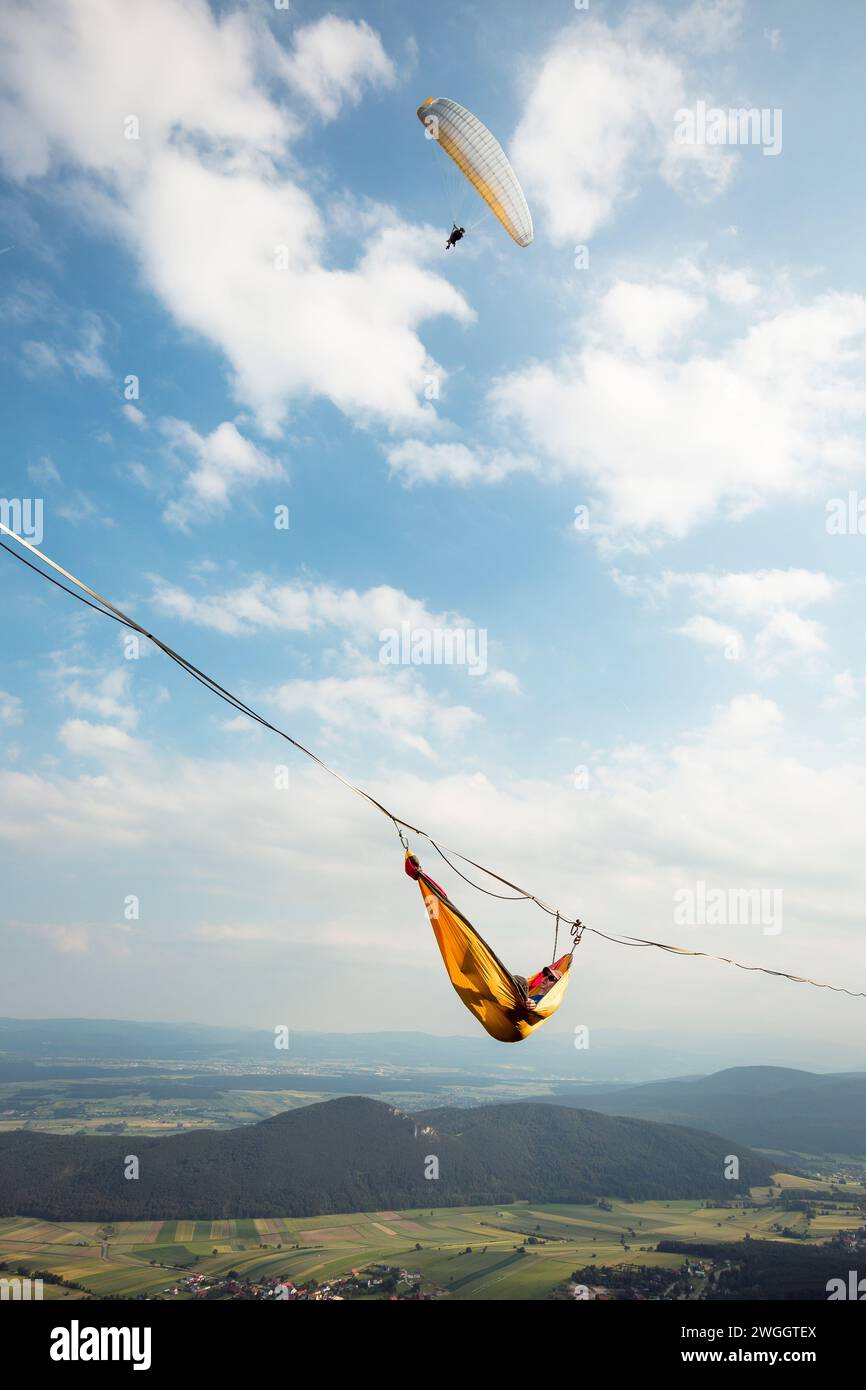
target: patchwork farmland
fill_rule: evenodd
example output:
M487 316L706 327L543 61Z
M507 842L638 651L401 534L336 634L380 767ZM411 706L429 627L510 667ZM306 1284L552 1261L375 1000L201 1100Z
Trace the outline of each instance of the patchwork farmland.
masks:
M507 1206L340 1214L303 1219L263 1219L116 1223L55 1223L20 1217L0 1220L0 1259L6 1275L47 1270L79 1289L45 1285L46 1298L193 1297L192 1292L167 1293L191 1272L215 1277L234 1271L243 1280L284 1279L295 1283L322 1282L378 1262L407 1266L421 1273L424 1289L453 1299L544 1299L578 1267L635 1264L675 1269L681 1259L653 1248L660 1240L740 1241L745 1235L778 1240L780 1211L764 1190L754 1192L758 1207L707 1207L693 1201L627 1203L612 1201L607 1206L517 1203ZM827 1239L858 1224L856 1212L839 1203L814 1222L807 1237L804 1216L789 1213L784 1222L811 1241Z

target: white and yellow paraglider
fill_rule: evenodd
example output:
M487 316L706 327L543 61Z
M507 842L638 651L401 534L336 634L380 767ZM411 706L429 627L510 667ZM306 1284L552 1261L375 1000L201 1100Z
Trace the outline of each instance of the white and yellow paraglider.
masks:
M532 217L522 188L500 144L486 126L466 108L447 98L431 97L416 111L429 138L447 157L446 163L458 170L457 185L465 187L464 176L475 189L489 209L516 243L523 248L531 244L534 235ZM467 229L459 225L460 211L454 197L454 187L446 182L454 227L447 243L449 249L461 239Z

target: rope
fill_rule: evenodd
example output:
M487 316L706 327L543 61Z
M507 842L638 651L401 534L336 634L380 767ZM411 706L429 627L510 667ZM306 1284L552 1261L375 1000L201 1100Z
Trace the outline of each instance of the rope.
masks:
M94 599L95 603L75 593L8 547L4 542L0 541L0 547L59 588L95 611L134 630L153 643L173 661L231 707L278 735L314 761L331 775L379 810L397 825L397 819L376 799L327 764L312 751L273 724L175 651L121 610L98 594L0 522L0 530L10 535ZM417 833L424 834L405 821L398 823Z
M855 998L866 998L866 993L852 991L842 987L785 972L748 964L730 958L650 940L626 935L620 937L609 935L596 928L585 929L615 944L637 947L652 947L683 956L698 957L725 963L750 972L758 972L819 988L847 994Z
M453 178L453 172L456 167L436 138L431 142L436 146L434 153L434 161L437 167L443 190L444 197L454 228L459 225L454 213L460 211L456 200L457 192L457 185ZM447 170L443 161L447 161Z
M450 869L476 890L486 895L500 900L513 901L523 901L526 895L522 893L505 895L493 892L484 888L480 885L475 883L460 871L448 858L436 842L430 839L430 843Z
M506 899L511 895L496 894L475 884L448 861L442 849L427 832L397 816L374 797L330 766L314 752L272 723L125 613L0 521L0 531L25 548L89 597L82 597L0 540L0 547L40 576L98 613L132 629L153 643L184 671L233 708L282 738L391 821L405 847L404 829L428 841L456 873L474 888L495 898ZM575 948L586 930L615 944L639 947L651 947L676 954L710 959L752 972L758 972L859 998L866 998L866 994L794 974L765 967L748 965L734 959L632 936L611 936L596 928L588 928L576 918L570 926ZM507 879L456 850L446 847L448 853L513 891L515 898L531 902L556 919L558 929L560 910Z
M486 205L484 212L482 212L478 218L465 228L466 233L468 234L482 224L492 213L490 208Z

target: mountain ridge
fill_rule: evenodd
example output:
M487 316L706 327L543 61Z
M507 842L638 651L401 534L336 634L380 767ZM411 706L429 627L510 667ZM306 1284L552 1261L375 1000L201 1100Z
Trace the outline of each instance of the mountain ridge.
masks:
M780 1067L735 1067L692 1080L653 1081L630 1087L561 1090L553 1097L539 1097L539 1103L562 1105L609 1115L629 1116L654 1122L696 1127L711 1133L724 1134L754 1148L789 1150L799 1153L866 1155L866 1072L849 1072L824 1074Z

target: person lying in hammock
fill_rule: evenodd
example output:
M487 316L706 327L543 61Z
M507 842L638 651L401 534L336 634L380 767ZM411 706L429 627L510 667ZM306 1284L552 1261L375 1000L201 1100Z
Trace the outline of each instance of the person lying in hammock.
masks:
M465 228L459 227L454 223L445 248L450 249L458 243L465 235Z
M524 977L517 975L513 977L530 1007L536 1007L541 1000L562 977L561 973L552 966L546 966L528 981Z

